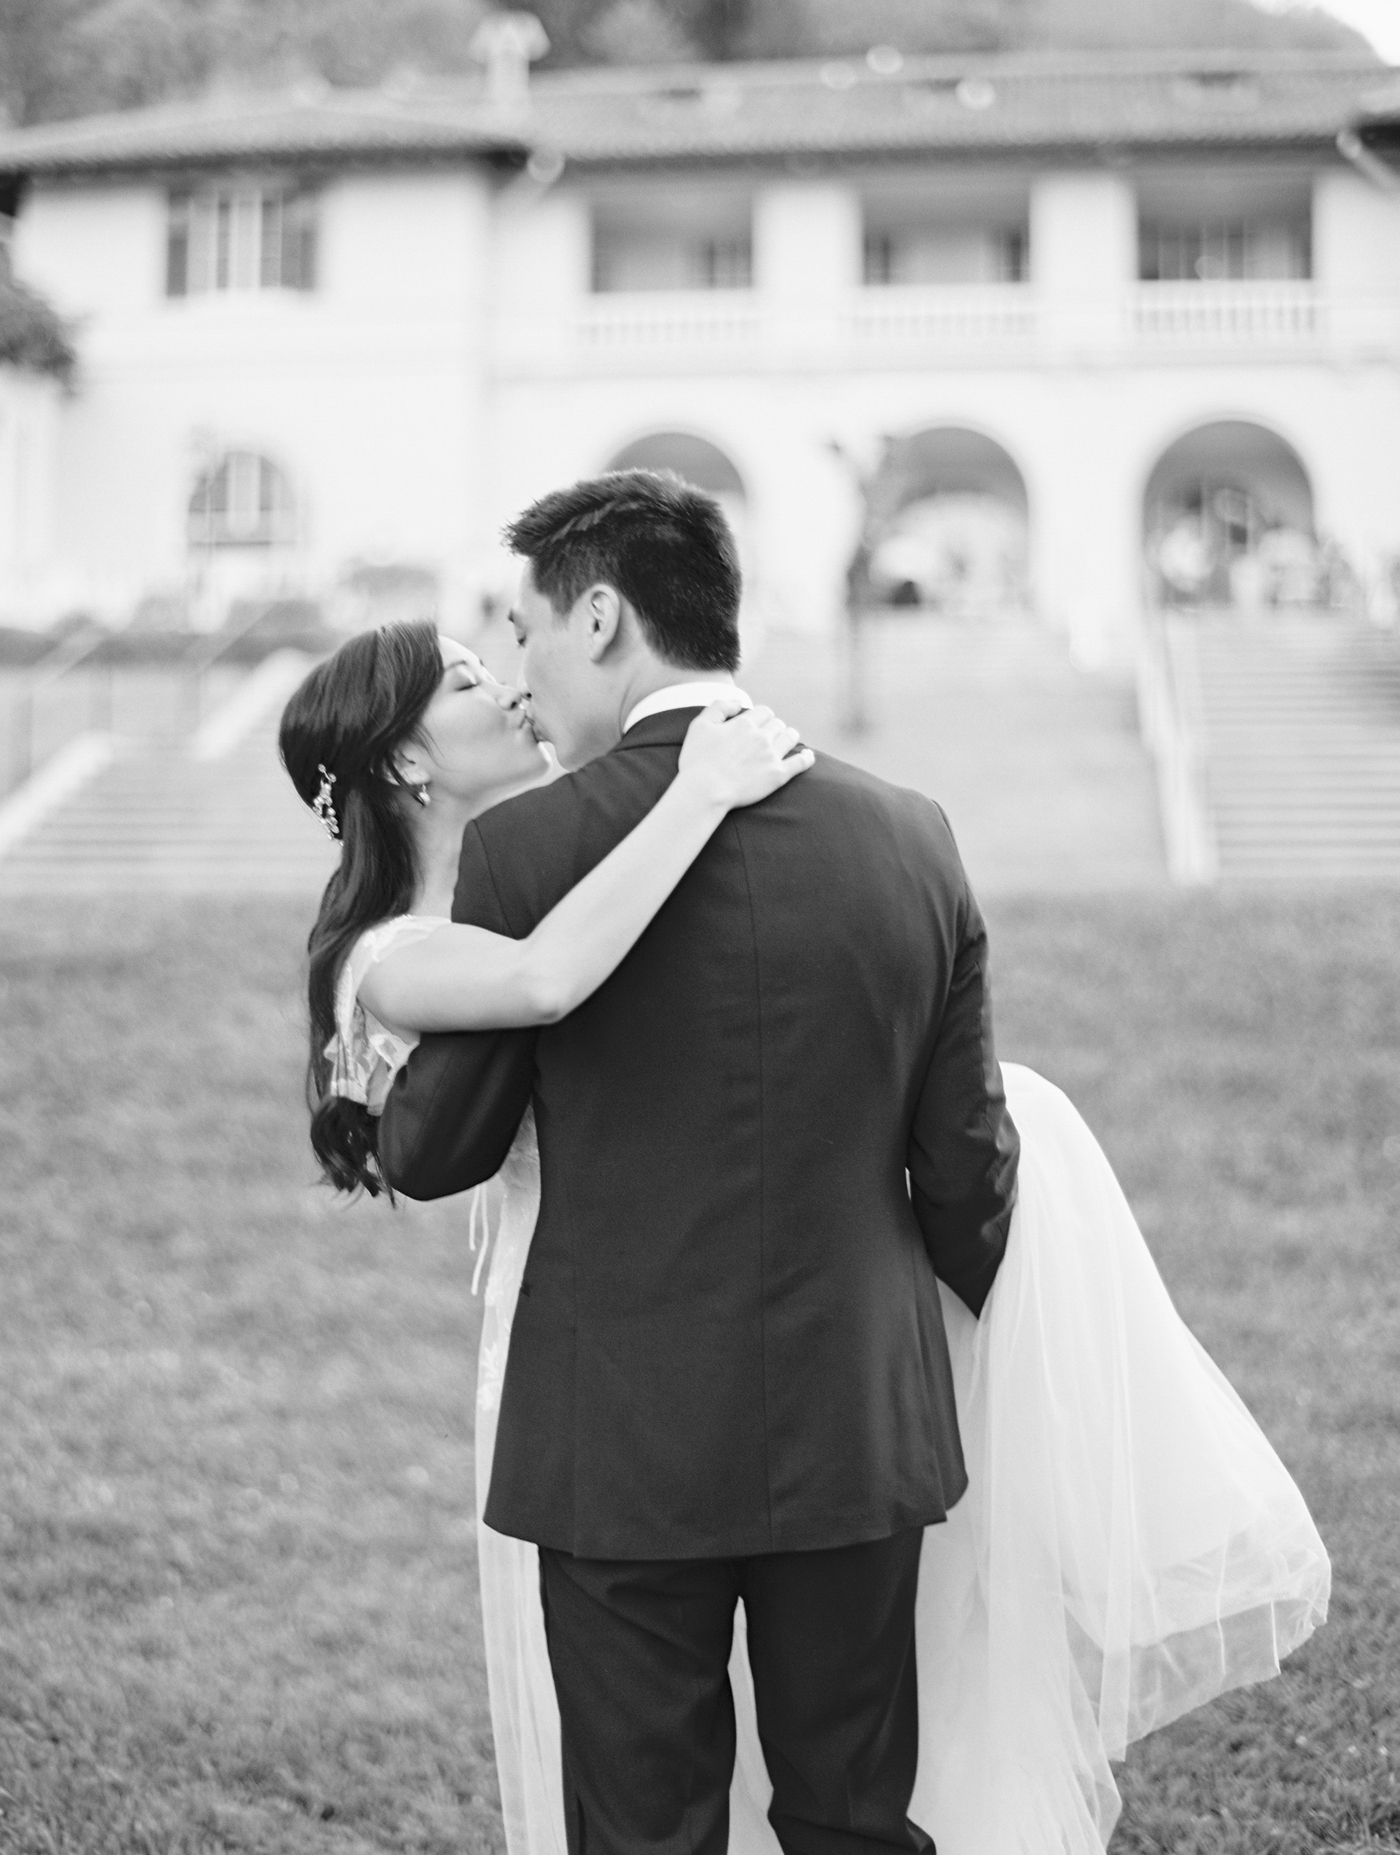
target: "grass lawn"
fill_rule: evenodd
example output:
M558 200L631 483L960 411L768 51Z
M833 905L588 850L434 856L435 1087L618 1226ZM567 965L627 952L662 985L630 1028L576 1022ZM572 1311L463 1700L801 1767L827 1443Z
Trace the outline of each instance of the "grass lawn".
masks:
M299 952L307 910L300 903L12 903L0 908L0 1142L7 1164L0 1249L0 1851L5 1855L475 1851L500 1848L475 1586L470 1415L477 1321L461 1208L343 1207L313 1184L300 1107ZM1268 1688L1231 1696L1135 1748L1122 1776L1126 1805L1114 1855L1257 1855L1400 1847L1400 1125L1400 896L1233 899L1155 896L998 902L993 918L1000 1047L1066 1086L1104 1139L1184 1315L1235 1382L1301 1483L1335 1558L1333 1619Z

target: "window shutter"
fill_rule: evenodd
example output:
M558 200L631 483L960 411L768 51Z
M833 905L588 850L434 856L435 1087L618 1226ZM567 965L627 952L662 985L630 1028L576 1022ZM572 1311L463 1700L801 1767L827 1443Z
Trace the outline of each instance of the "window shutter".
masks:
M269 191L262 194L259 230L260 256L258 280L261 288L276 288L285 281L284 249L284 216L285 196L279 192Z
M282 202L281 279L284 286L310 292L316 287L317 242L316 237L316 202L314 194L303 192L286 196Z
M189 291L190 197L186 194L170 194L168 206L166 284L166 295L172 297L185 296Z

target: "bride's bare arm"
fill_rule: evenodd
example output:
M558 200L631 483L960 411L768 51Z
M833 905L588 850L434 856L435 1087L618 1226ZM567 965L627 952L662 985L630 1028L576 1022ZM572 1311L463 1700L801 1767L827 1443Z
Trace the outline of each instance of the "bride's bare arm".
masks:
M718 702L693 721L683 746L677 776L650 813L542 919L529 936L519 941L475 927L448 923L422 940L391 952L362 979L358 995L376 1016L397 1028L423 1032L522 1028L558 1021L593 993L620 964L730 810L764 798L812 765L811 751L796 748L799 736L764 708L730 715L727 702Z

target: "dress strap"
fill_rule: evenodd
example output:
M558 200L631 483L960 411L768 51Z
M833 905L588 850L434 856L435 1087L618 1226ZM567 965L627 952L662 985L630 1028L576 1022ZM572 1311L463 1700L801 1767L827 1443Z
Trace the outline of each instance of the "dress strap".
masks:
M447 917L405 914L390 919L366 930L355 943L343 962L337 985L336 1002L336 1021L339 1034L346 1042L352 1041L359 988L369 970L381 962L395 949L425 939L440 927L449 924Z
M393 918L363 932L343 961L336 988L335 1009L336 1031L324 1051L331 1064L330 1092L364 1104L373 1113L380 1112L388 1085L417 1042L417 1034L382 1024L359 1000L358 991L368 970L398 948L426 938L449 921L444 917L407 915Z

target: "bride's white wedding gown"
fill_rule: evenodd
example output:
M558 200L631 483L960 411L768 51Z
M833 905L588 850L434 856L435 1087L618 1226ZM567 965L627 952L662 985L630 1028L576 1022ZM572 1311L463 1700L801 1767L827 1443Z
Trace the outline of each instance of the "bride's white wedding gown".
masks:
M1110 1767L1131 1742L1230 1688L1265 1679L1326 1618L1330 1561L1297 1487L1237 1395L1177 1315L1105 1156L1067 1097L1032 1070L1003 1064L1009 1106L1022 1140L1019 1195L1004 1260L980 1320L942 1289L969 1487L947 1521L925 1531L917 1614L921 1751L911 1816L934 1836L940 1855L1100 1855L1120 1807ZM558 1721L541 1616L536 1547L478 1526L483 1622L503 1817L510 1855L565 1855ZM477 1513L485 1506L512 1315L539 1205L539 1162L528 1114L501 1175L501 1206L487 1273L476 1414ZM770 1792L757 1733L741 1606L730 1669L739 1727L729 1846L734 1855L780 1855L765 1814ZM370 1022L369 1039L383 1067L397 1067L412 1045ZM342 1034L352 1032L353 987L384 941L347 960Z

